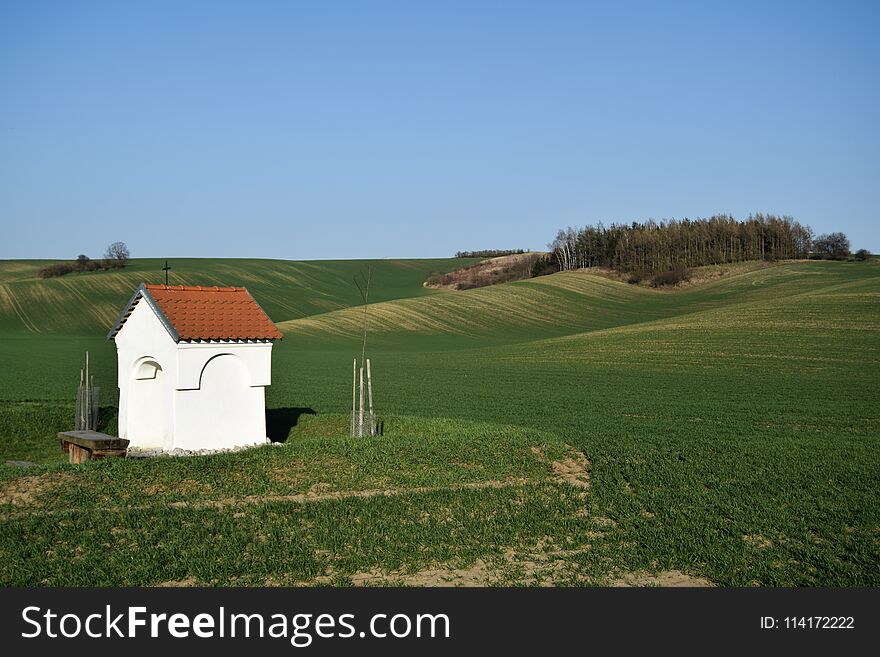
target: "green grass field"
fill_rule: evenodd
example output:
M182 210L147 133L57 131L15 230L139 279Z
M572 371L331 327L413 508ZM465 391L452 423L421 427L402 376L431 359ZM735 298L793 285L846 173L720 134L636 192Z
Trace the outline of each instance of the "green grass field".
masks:
M103 335L140 279L158 280L160 261L139 261L123 272L81 274L40 282L35 262L0 262L0 449L4 458L39 462L33 469L1 466L0 582L8 585L271 584L602 584L662 582L664 572L718 585L873 586L880 584L880 263L787 262L766 267L730 266L724 277L676 291L644 289L580 271L463 292L434 292L420 286L427 272L454 269L461 261L375 261L368 351L373 359L375 396L387 435L360 441L346 438L352 360L360 348L358 294L350 278L365 262L173 261L178 283L246 285L286 335L275 347L268 419L288 440L249 452L178 460L110 461L68 466L52 437L69 423L82 352L88 349L106 400L101 427L115 430L115 350Z

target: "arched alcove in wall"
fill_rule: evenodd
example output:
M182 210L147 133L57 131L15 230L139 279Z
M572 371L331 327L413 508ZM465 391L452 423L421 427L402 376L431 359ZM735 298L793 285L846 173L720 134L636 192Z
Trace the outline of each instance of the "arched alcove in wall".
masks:
M206 372L209 385L213 385L218 377L231 377L237 380L244 386L248 387L252 384L250 374L245 364L236 354L226 353L213 356L208 360L202 368L199 380L199 388L202 389L206 381Z

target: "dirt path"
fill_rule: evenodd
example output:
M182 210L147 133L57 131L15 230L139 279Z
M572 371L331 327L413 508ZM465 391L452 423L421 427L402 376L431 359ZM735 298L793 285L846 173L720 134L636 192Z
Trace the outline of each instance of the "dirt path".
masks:
M318 483L312 490L302 493L287 495L252 495L209 500L159 502L150 504L82 508L42 508L38 501L39 496L52 490L55 486L48 482L44 485L39 482L21 480L26 479L37 479L37 477L25 477L14 480L0 492L0 504L10 504L18 507L29 506L29 509L10 513L0 513L0 517L10 518L31 515L52 515L81 511L91 513L119 513L123 511L144 511L160 507L198 509L221 509L261 504L278 503L303 504L336 500L379 497L391 497L410 494L424 494L447 491L515 488L541 483L543 479L512 478L436 486L338 491L325 491Z
M585 490L589 488L589 463L583 453L570 447L567 457L558 461L550 461L540 447L532 447L531 451L540 460L550 466L553 476L546 478L511 477L501 480L492 480L451 484L442 486L422 486L399 488L329 491L323 483L315 484L309 491L287 495L250 495L209 500L182 500L125 506L114 506L83 509L88 512L101 512L142 511L165 505L171 508L218 509L260 504L281 503L299 504L359 498L390 497L412 494L425 494L448 491L498 489L520 487L549 480L570 485ZM0 504L31 508L13 513L0 514L5 517L17 515L45 515L67 513L79 509L61 508L42 509L40 498L60 485L75 480L75 474L66 472L16 478L6 483L0 490Z

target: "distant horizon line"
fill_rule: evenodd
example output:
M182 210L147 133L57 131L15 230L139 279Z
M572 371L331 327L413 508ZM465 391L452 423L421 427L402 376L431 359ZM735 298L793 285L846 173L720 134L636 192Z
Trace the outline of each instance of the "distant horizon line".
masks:
M186 260L209 259L216 260L220 259L229 260L275 260L295 262L340 261L387 260L429 260L454 259L458 257L453 254L441 256L392 256L370 257L322 257L292 258L265 256L133 256L129 258L130 261L143 260ZM35 262L58 261L62 262L75 261L75 258L29 257L0 257L0 261L26 261ZM534 253L550 253L546 250L524 249L523 252ZM103 258L91 258L98 261Z
M169 261L176 260L274 260L290 262L330 262L351 261L414 260L434 260L455 259L459 257L453 254L449 255L383 256L379 257L305 257L245 256L144 256L129 257L130 261L145 260ZM2 256L0 261L37 262L75 262L75 257L64 258L50 257L10 257ZM524 249L523 251L529 253L550 253L550 250L542 249ZM850 250L854 253L864 247L859 245L852 245ZM880 249L866 249L873 255L880 255ZM467 256L459 259L473 258L478 256ZM478 252L481 249L473 249ZM94 258L95 261L102 258Z

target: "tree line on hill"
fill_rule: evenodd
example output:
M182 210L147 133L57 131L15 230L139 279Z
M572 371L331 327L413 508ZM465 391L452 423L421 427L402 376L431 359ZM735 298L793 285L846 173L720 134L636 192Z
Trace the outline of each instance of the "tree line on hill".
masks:
M845 235L839 232L815 237L812 230L789 217L758 213L741 222L728 214L716 215L709 218L637 222L627 225L618 224L589 226L561 230L549 245L550 253L536 262L533 269L534 275L591 267L604 267L631 274L632 283L652 275L660 285L678 282L687 276L687 268L752 260L774 260L807 258L846 259L850 256L850 244ZM863 249L856 253L856 259L866 259L870 254Z
M459 251L455 253L455 258L490 258L527 253L522 249L511 250L493 249L485 249L487 250L464 251Z
M124 268L128 263L130 256L129 248L122 242L115 242L109 245L102 259L92 260L86 254L81 254L72 262L53 263L38 270L40 278L53 278L76 272L96 271L118 269Z

